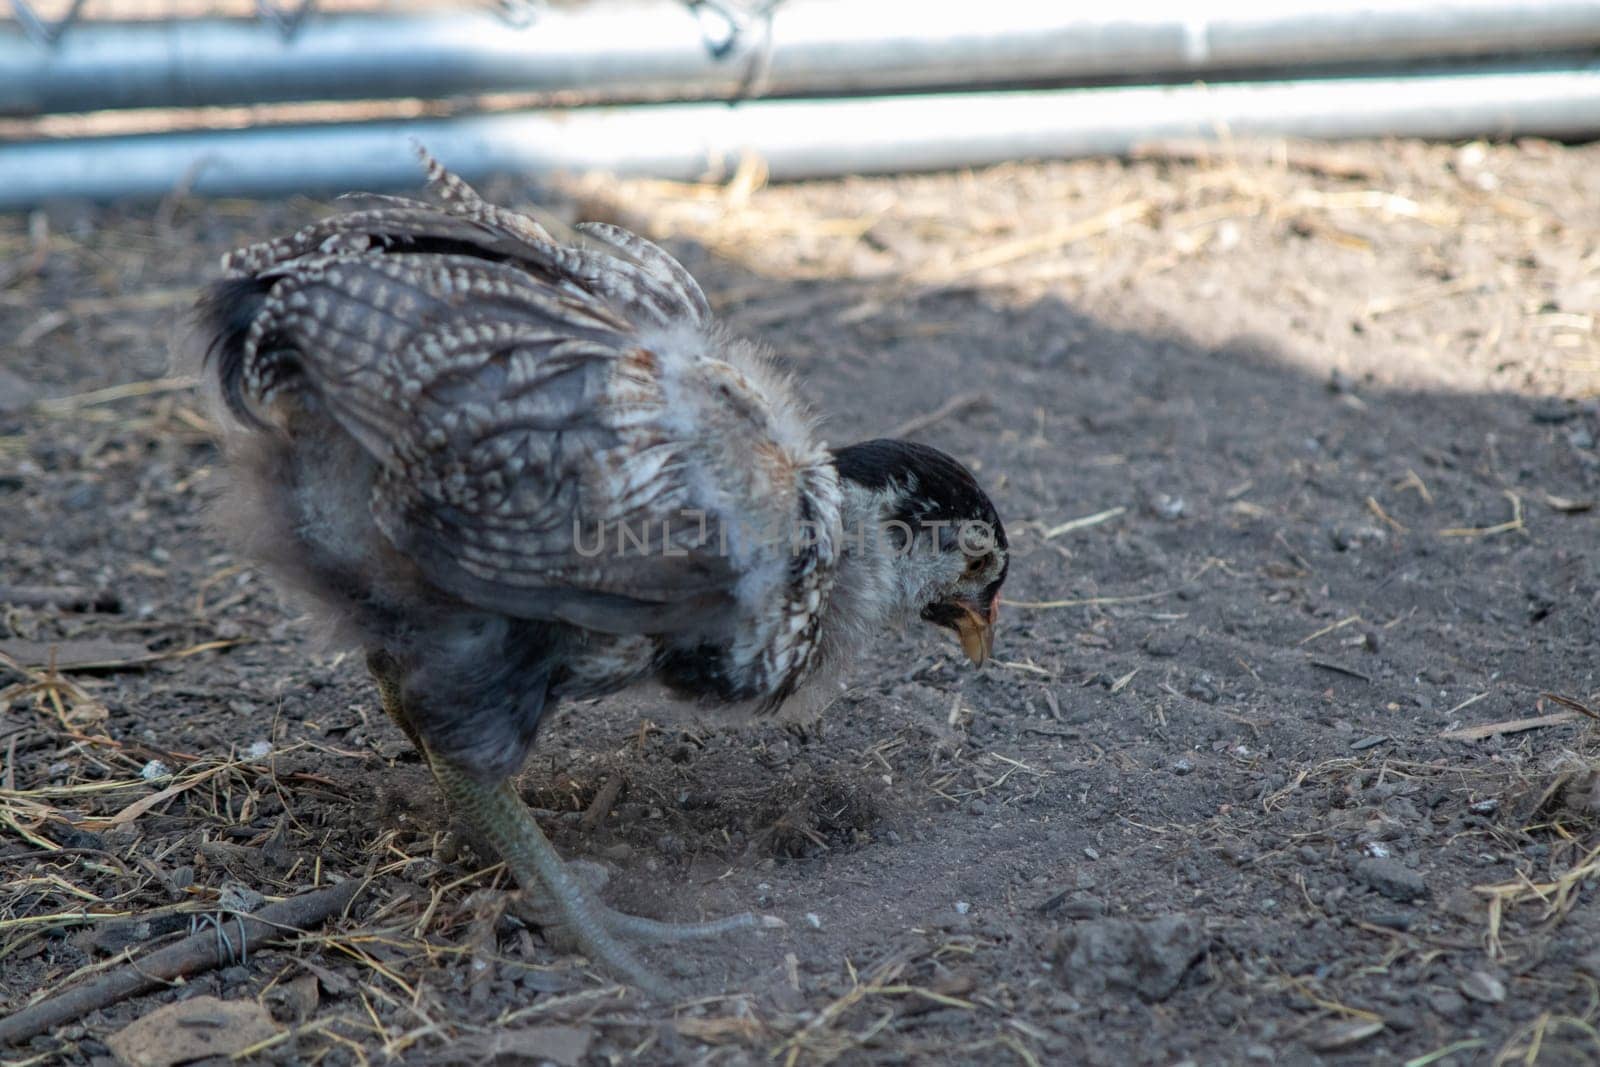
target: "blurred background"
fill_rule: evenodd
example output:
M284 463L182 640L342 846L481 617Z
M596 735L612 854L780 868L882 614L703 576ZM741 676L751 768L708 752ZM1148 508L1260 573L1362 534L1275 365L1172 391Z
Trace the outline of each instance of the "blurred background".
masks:
M1005 160L1127 154L1176 137L1587 137L1600 121L1600 3L1508 0L1320 0L1290 5L1234 0L1201 5L1156 0L1092 7L1027 0L928 3L908 0L508 0L498 5L433 5L355 0L10 0L10 21L0 24L0 208L55 197L161 196L175 189L225 195L391 186L412 180L412 137L466 176L592 171L687 180L724 178L750 153L778 180L992 165Z

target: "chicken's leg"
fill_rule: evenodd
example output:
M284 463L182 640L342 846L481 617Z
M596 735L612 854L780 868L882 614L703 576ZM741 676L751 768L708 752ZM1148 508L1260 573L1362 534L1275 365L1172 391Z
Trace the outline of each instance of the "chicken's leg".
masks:
M387 715L397 724L419 754L427 758L425 746L405 712L399 678L399 665L391 654L381 649L367 651L366 661L367 666L379 690L380 702Z
M745 928L783 925L774 918L746 913L708 922L679 924L660 922L620 913L599 902L561 859L509 782L488 785L444 760L434 760L435 772L454 812L489 841L523 890L537 897L559 919L583 953L659 1000L673 998L673 986L646 967L626 944L625 940L672 941L714 936Z
M602 903L559 856L509 782L489 784L430 752L406 715L393 659L381 651L368 654L368 665L378 685L385 710L423 755L444 794L452 816L467 832L485 841L500 857L546 925L560 926L583 953L653 996L670 1000L672 986L647 968L626 945L626 940L667 942L717 936L740 929L783 926L780 919L746 913L699 923L668 923L620 913Z

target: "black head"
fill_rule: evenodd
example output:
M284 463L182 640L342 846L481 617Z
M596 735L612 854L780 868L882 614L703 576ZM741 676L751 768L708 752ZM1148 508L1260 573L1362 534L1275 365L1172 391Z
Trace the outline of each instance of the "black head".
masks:
M968 656L980 664L989 653L1000 591L1009 568L1009 547L1004 528L991 501L968 469L945 453L925 445L893 439L876 439L837 450L834 461L842 479L882 496L885 524L910 536L910 541L896 546L906 554L899 566L907 600L923 620L956 631ZM932 559L918 559L917 548L933 548Z

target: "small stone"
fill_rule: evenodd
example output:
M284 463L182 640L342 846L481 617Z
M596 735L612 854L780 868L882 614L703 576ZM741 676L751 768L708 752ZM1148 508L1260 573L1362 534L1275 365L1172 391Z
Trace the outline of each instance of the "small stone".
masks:
M806 913L804 917L807 924L814 929L822 929L822 921L819 915L815 913Z
M1167 494L1159 494L1151 500L1150 509L1157 517L1171 521L1183 517L1187 509L1186 501L1181 497L1173 496Z
M1193 763L1186 755L1178 759L1172 763L1171 769L1174 774L1181 775L1186 775L1192 772L1193 768Z
M1428 888L1423 876L1394 859L1373 857L1361 861L1354 866L1355 878L1385 896L1400 901L1407 901L1428 895Z
M11 414L23 411L34 403L40 394L39 387L4 367L0 367L0 414Z
M1416 1029L1420 1022L1419 1017L1411 1007L1396 1005L1384 1011L1384 1021L1391 1030L1402 1032L1408 1032Z
M957 901L954 905L954 910L959 914L964 916L970 912L971 906L969 902L965 901Z
M1428 998L1429 1006L1436 1014L1451 1019L1458 1018L1466 1013L1469 1005L1464 997L1452 991L1442 990L1431 993Z
M1169 632L1164 631L1148 634L1142 644L1143 650L1149 655L1156 658L1169 658L1178 654L1182 648L1182 639Z
M1085 847L1083 850L1084 855L1091 860L1097 860L1101 857L1097 850L1092 847Z
M1534 402L1530 413L1532 421L1538 424L1556 425L1569 421L1577 415L1579 411L1568 401L1554 396Z
M1489 1004L1498 1004L1504 1002L1508 993L1503 983L1497 978L1486 971L1472 971L1460 984L1461 992L1470 999Z
M151 759L141 769L140 774L141 778L147 781L152 781L170 776L172 772L166 764L158 759Z
M1358 751L1369 749L1377 746L1389 740L1387 735L1376 734L1374 735L1369 735L1351 743L1351 748Z
M1366 525L1337 525L1327 530L1330 543L1335 550L1341 552L1360 549L1374 545L1382 545L1387 539L1387 534L1377 527Z
M1142 921L1103 918L1064 926L1054 959L1056 973L1075 996L1082 997L1118 990L1132 990L1151 1003L1164 1000L1176 990L1184 976L1206 951L1207 939L1199 923L1184 915L1170 915Z
M1351 1047L1375 1036L1385 1030L1385 1022L1378 1020L1348 1020L1331 1025L1310 1042L1312 1047L1318 1051L1329 1052Z
M1105 904L1096 897L1080 894L1066 900L1061 906L1061 913L1067 917L1077 920L1097 918L1105 913Z

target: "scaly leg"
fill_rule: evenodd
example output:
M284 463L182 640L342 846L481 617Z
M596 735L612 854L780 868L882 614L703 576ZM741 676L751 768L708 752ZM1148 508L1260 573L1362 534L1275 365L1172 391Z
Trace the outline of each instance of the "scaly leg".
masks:
M389 652L379 649L367 651L366 664L379 690L381 705L388 716L396 723L419 754L426 758L426 748L404 710L398 673L399 665Z
M403 702L398 663L390 653L381 649L367 651L366 663L379 691L381 705L388 716L402 731L428 767L437 784L438 777L423 741L409 718ZM434 849L432 858L441 865L456 861L461 852L465 836L452 815L451 824Z
M368 664L378 684L384 708L423 755L446 798L453 820L460 820L467 832L487 842L500 857L524 893L536 920L565 934L584 954L658 999L672 999L672 986L641 963L624 940L670 942L717 936L741 929L784 926L780 919L748 913L697 923L668 923L625 914L610 908L562 860L509 782L489 784L428 751L403 708L394 660L382 651L368 654Z

